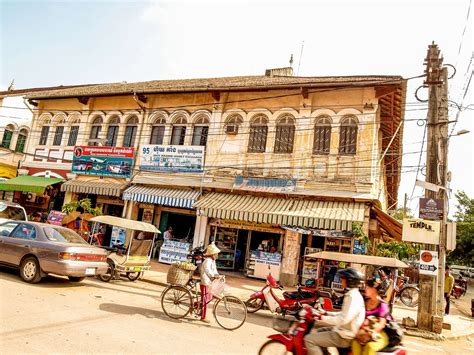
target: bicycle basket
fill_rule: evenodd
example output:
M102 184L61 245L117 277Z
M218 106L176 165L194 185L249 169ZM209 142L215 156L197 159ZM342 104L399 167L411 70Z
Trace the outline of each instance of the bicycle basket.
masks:
M177 264L172 264L168 271L167 276L167 283L174 285L182 285L182 286L186 285L192 276L196 267L192 265L194 268L192 268L188 265L183 265L180 263L175 263Z
M272 322L272 328L277 331L281 333L287 333L293 323L294 322L278 316L274 316Z

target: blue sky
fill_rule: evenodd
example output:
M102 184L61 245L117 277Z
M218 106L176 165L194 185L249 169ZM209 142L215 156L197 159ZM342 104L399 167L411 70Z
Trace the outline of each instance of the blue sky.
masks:
M450 99L459 102L472 68L468 66L472 55L472 8L470 22L465 21L470 0L366 0L362 1L336 0L279 1L261 0L239 2L222 0L196 1L18 1L0 0L1 24L0 85L4 87L14 78L16 88L58 85L183 78L263 74L266 68L287 66L291 53L295 59L295 70L300 65L299 75L307 76L374 74L413 76L421 74L428 44L434 40L440 47L447 63L455 64L459 73L450 81ZM466 159L465 151L474 152L474 118L472 109L462 112L455 130L468 129L473 133L451 139L450 149L450 168L453 172L453 190L463 189L474 197L473 159ZM405 152L415 152L422 147L413 143L422 140L423 130L414 122L406 122L404 136ZM403 176L400 197L406 192L411 195L416 174L408 173ZM414 91L423 81L419 79L410 81L407 102L415 103ZM418 154L406 154L402 165L411 166L418 163ZM407 119L426 117L426 111L407 111ZM464 105L472 104L472 85ZM410 208L417 209L418 198L409 201ZM422 189L416 188L413 197L422 195ZM299 53L304 40L304 49L302 58Z

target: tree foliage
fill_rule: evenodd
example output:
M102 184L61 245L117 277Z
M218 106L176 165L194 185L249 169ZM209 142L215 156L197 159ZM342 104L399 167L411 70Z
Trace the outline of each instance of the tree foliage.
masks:
M391 214L392 217L400 221L403 221L404 212L404 208L402 207L393 211ZM413 215L411 209L407 208L406 211L405 217L408 218L413 218Z
M458 191L455 195L457 199L456 213L454 215L454 219L457 225L456 242L456 249L451 252L448 256L448 262L470 266L474 264L474 251L473 247L474 241L474 199L470 198L464 191Z
M396 258L400 260L411 260L417 258L419 254L420 248L419 244L408 243L395 241L388 242L381 242L376 245L376 256L391 257Z

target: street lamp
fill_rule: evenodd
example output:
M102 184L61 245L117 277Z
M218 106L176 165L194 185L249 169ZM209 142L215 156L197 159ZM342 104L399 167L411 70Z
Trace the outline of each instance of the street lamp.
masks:
M459 131L455 134L451 135L452 136L458 136L470 133L470 131L465 129L463 129Z

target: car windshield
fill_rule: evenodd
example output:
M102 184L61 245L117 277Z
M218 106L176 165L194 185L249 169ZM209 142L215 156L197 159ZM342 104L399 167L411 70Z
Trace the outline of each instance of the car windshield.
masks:
M87 244L86 241L75 232L71 230L63 228L43 227L44 233L48 240L55 242L61 242L76 243Z
M23 209L22 208L4 204L5 203L0 203L0 218L15 220L19 220L26 221L26 216Z

